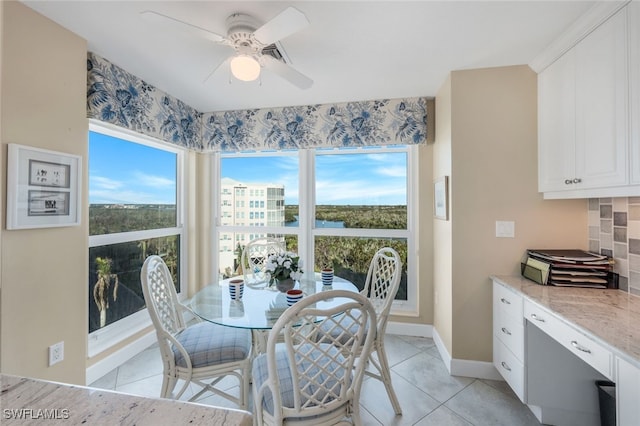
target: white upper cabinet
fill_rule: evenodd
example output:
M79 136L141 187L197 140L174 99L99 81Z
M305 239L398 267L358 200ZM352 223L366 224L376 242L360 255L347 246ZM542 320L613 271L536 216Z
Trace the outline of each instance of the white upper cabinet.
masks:
M631 117L629 99L631 84L629 76L630 53L635 42L636 57L638 48L637 32L634 42L626 7L603 23L538 75L539 164L539 191L545 193L545 198L581 198L607 196L640 195L640 187L633 187L632 183L640 183L639 160L630 162L630 157L638 155L637 141L634 148L629 142Z
M627 24L626 12L622 10L602 25L575 47L576 69L576 178L580 179L587 188L625 184L627 177L628 107Z
M538 76L538 114L539 188L541 192L566 189L569 184L564 181L576 177L575 166L575 54L573 49L561 57Z
M640 185L640 2L633 2L628 6L630 53L630 110L631 130L630 143L631 147L630 151L631 155L631 175L630 179L632 184Z

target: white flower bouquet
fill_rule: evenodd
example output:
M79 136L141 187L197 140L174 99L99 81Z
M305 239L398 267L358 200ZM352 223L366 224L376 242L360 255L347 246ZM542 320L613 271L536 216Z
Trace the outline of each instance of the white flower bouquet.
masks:
M267 257L265 265L265 272L270 275L269 285L273 285L276 280L281 281L290 278L296 281L301 279L303 273L302 266L302 262L297 254L290 252L281 252L276 254L272 254Z

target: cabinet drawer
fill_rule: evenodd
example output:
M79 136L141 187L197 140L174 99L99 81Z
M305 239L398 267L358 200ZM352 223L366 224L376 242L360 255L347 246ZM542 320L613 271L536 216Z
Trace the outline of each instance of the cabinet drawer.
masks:
M515 318L509 315L507 315L501 310L497 310L494 316L494 336L500 340L520 361L524 361L524 328L522 320L522 317Z
M506 314L515 318L522 318L523 314L523 298L512 291L509 290L501 285L494 282L493 287L493 302L494 308L502 309Z
M506 346L498 339L494 337L493 342L493 363L498 371L521 401L525 402L524 366Z
M524 306L524 311L525 319L536 326L599 372L610 379L612 379L612 353L598 343L587 337L579 331L559 319L541 307L526 300Z

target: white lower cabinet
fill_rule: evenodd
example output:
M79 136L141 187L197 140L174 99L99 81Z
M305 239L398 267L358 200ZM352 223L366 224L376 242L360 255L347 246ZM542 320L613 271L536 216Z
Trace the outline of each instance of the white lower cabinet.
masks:
M614 350L557 314L527 298L519 292L494 280L493 285L493 365L522 402L526 403L541 423L563 426L596 426L600 425L597 380L616 381L616 400L617 426L640 426L640 366L621 358Z
M524 354L524 332L523 309L523 297L494 282L493 290L493 364L522 402L526 402L525 387Z
M516 357L499 339L494 336L493 347L493 361L494 365L501 375L521 401L525 402L525 372L523 362Z
M617 377L616 388L617 410L617 420L618 426L627 426L640 425L640 369L620 358L616 358Z
M526 301L524 305L524 311L525 319L543 331L553 339L597 371L609 379L613 379L612 370L612 354L610 351L569 325L564 322L546 310L533 303Z

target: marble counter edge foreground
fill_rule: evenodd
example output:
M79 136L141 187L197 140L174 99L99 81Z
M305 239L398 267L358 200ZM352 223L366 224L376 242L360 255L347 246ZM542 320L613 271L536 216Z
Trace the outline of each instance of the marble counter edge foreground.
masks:
M136 396L107 390L92 388L4 374L0 374L0 424L27 423L38 420L58 420L67 424L108 424L131 425L186 424L216 424L250 426L253 422L251 413L242 410L167 399Z

